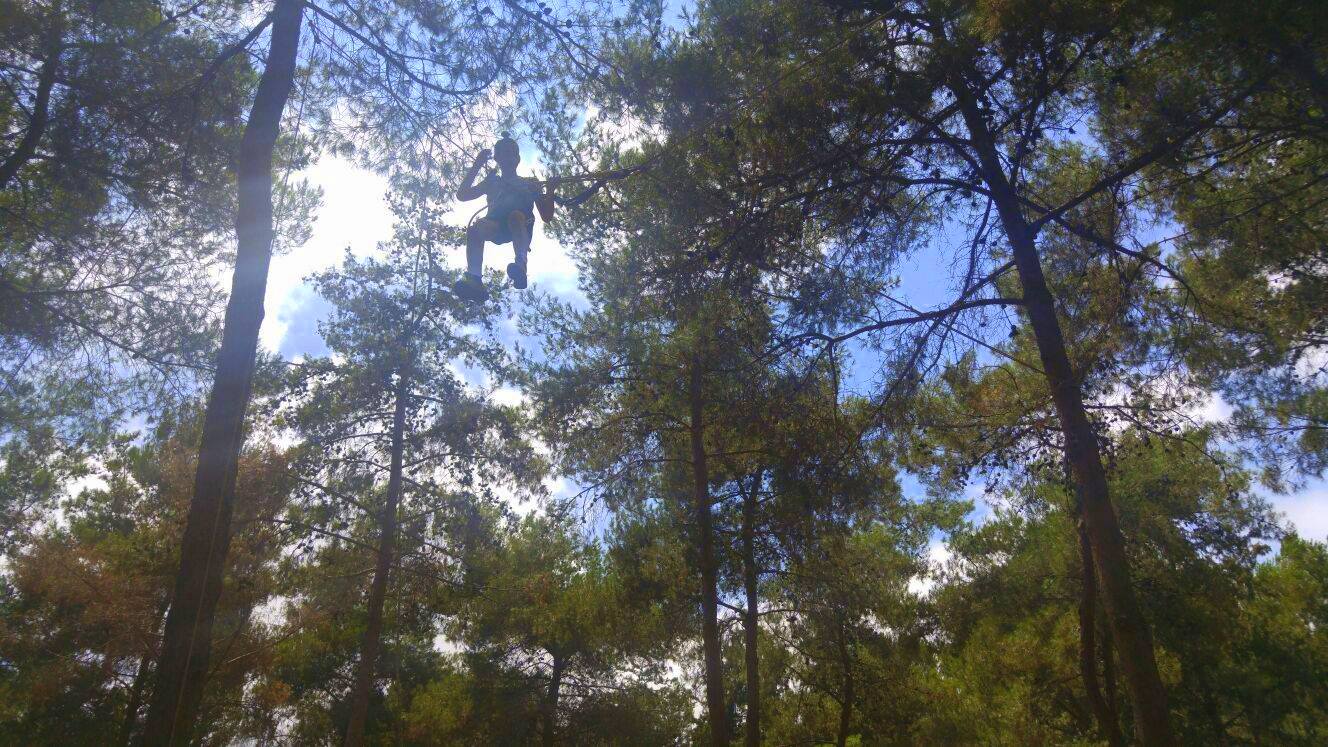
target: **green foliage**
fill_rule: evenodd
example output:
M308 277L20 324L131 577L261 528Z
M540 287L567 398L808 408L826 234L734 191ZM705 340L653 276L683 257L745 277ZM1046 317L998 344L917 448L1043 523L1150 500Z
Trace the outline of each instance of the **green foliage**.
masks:
M1 8L0 129L6 137L0 152L7 183L0 185L0 365L9 384L0 394L4 434L36 421L68 437L106 428L104 419L119 417L123 408L151 409L158 399L191 384L210 360L222 301L211 278L225 266L234 206L231 165L256 77L245 56L226 52L248 8L230 1L198 3L172 12L152 2L99 3L78 1L53 3L5 2Z
M8 738L27 744L95 743L132 735L152 662L178 559L180 528L191 491L198 425L197 414L189 411L167 419L141 444L127 435L77 461L79 473L92 484L74 492L64 482L51 496L59 501L59 520L49 504L43 522L25 527L6 553L9 562L0 607L0 661L5 662L0 687L4 702L3 722ZM261 441L245 449L237 495L237 517L242 528L233 542L226 570L226 590L213 643L227 654L215 674L216 687L203 705L213 734L222 739L244 730L245 713L235 708L254 660L263 660L271 631L255 612L276 589L272 564L281 546L271 521L289 498L292 485L286 477L287 454Z
M1328 464L1323 165L1328 94L1323 4L984 0L710 0L668 25L663 2L560 4L485 2L307 4L297 86L299 128L278 142L278 174L330 153L391 172L392 240L310 279L330 310L319 326L325 353L262 365L239 468L238 505L202 715L206 743L329 744L342 742L378 588L384 592L366 735L369 744L708 744L720 731L770 744L1107 744L1108 727L1141 740L1100 569L1084 568L1087 533L1047 354L1013 249L1031 242L1077 392L1096 438L1131 577L1182 744L1315 744L1328 738L1328 546L1287 530L1262 490L1299 486ZM215 271L229 258L233 153L255 82L255 7L226 1L191 5L0 2L0 217L0 741L27 744L132 743L151 677L194 468L197 422L190 374L216 343ZM441 198L468 157L457 144L498 124L527 126L551 175L635 167L547 226L577 260L583 299L505 294L476 307L453 298L442 258L465 242ZM305 238L316 194L278 179L278 249ZM147 426L126 434L126 414L147 409ZM509 348L514 314L524 345ZM713 681L726 707L710 712Z

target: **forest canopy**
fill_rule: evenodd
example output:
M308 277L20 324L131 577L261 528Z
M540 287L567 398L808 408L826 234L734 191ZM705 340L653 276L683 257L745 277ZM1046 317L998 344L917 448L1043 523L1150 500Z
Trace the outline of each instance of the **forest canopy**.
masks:
M1300 0L434 0L0 0L0 745L1318 745L1328 743L1328 3Z

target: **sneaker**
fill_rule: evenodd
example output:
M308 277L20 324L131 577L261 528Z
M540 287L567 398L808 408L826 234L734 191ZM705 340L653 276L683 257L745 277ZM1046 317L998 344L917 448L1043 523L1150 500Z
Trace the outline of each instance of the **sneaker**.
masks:
M459 297L473 303L482 303L488 299L488 293L481 280L469 273L465 273L453 286L454 293Z
M522 263L512 262L507 267L507 275L512 281L513 287L519 290L527 288L527 281L526 266Z

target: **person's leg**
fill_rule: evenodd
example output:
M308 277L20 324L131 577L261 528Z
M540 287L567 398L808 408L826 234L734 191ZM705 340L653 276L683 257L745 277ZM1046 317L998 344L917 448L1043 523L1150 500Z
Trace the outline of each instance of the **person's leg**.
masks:
M453 286L454 292L462 298L472 302L483 302L488 296L482 281L484 244L498 234L498 224L488 219L482 219L475 222L467 232L467 270Z
M530 217L520 211L513 211L508 218L508 223L512 238L516 262L524 269L526 265L531 240Z
M508 218L508 226L512 239L515 257L515 262L508 266L508 274L517 289L525 289L527 282L527 261L531 237L531 218L521 211L513 211Z
M482 277L484 248L485 242L492 240L498 230L498 224L490 219L484 218L473 223L467 232L467 272L477 278Z

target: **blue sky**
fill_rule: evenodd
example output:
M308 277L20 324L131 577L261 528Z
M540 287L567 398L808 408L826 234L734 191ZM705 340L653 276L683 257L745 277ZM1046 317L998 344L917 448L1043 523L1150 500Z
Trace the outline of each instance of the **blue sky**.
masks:
M309 242L273 259L266 302L268 313L260 336L264 347L289 359L326 352L317 331L317 323L327 315L328 305L314 293L306 277L339 262L348 248L357 255L373 254L378 244L391 238L392 217L384 200L387 187L386 178L358 168L339 158L327 157L306 171L303 175L325 192ZM565 250L537 227L532 248L530 274L532 288L567 299L579 298L577 266ZM1328 482L1317 479L1295 494L1267 496L1303 536L1323 540L1328 538ZM939 262L942 250L910 257L899 269L904 294L920 305L942 303L951 283L950 270ZM510 259L509 248L489 249L488 267L503 267ZM463 225L475 207L457 204L449 219ZM1204 417L1222 417L1225 405L1217 399L1200 409ZM539 171L534 154L526 152L522 172ZM869 360L858 366L859 378L876 373ZM464 261L460 253L445 260L459 272ZM987 512L980 504L974 518L979 518ZM567 491L571 484L562 480L557 487ZM908 481L905 487L917 491L916 483ZM505 392L503 396L518 398L518 392Z

